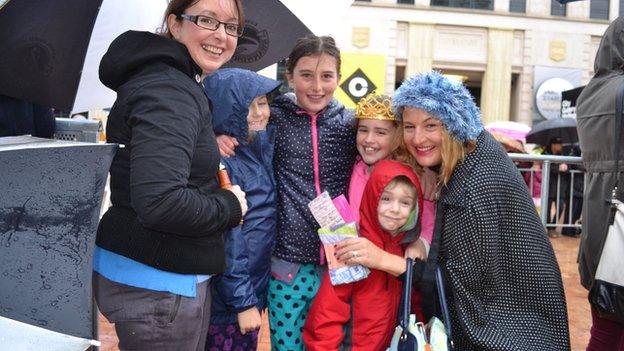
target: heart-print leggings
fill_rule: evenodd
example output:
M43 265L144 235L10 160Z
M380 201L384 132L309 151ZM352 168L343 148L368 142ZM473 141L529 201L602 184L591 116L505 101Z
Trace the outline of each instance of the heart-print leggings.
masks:
M295 278L290 285L271 276L269 283L268 298L269 320L272 350L287 351L304 351L304 346L301 333L308 311L320 285L320 277L317 265L313 264L302 264L299 269Z

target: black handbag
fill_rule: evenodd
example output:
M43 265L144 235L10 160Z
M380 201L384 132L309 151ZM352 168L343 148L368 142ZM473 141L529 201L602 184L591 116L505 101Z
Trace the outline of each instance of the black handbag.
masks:
M603 243L599 262L589 294L589 301L602 317L624 323L624 272L622 268L624 264L624 204L616 198L618 188L620 139L622 124L622 106L624 98L624 88L618 92L616 99L615 122L614 156L615 164L613 171L614 185L613 183L611 198L606 200L610 205L609 226Z
M425 325L417 320L415 314L410 314L411 308L412 285L413 277L413 260L407 257L405 277L401 296L401 300L397 320L397 325L393 334L391 342L387 351L418 351L426 349L436 351L453 351L451 333L450 318L444 292L444 286L441 272L439 267L436 267L435 277L441 311L443 315L444 323L435 317L434 317Z

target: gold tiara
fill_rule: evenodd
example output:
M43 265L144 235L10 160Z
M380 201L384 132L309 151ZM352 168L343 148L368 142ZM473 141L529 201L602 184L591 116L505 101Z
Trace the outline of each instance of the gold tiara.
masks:
M355 119L367 119L384 120L395 121L397 120L392 110L392 105L391 98L386 95L377 95L373 92L360 100L356 106L355 113Z

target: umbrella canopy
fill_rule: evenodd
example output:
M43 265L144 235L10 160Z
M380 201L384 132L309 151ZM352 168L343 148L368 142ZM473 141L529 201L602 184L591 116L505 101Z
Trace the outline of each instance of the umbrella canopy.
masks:
M40 0L18 1L14 0L6 2L0 11L0 51L2 55L0 59L0 94L26 100L45 106L50 106L69 111L74 100L91 32L102 0L67 0L59 1Z
M526 137L526 141L529 143L533 143L545 146L548 145L549 141L555 138L560 138L562 143L566 144L578 142L578 136L576 126L576 119L572 118L554 118L535 124Z
M239 38L237 48L233 57L225 66L242 68L256 71L269 66L287 57L298 38L312 33L280 0L243 0L243 6L246 18L243 35Z
M101 58L114 38L127 30L142 30L154 32L159 26L167 4L167 0L54 0L31 0L25 1L2 0L4 5L0 10L0 49L0 94L17 98L67 111L81 112L96 108L111 107L116 95L99 82L98 69ZM230 66L257 70L277 62L287 56L297 38L312 32L278 0L243 0L246 22L244 34L239 40L239 46Z
M521 141L510 137L505 134L501 132L495 131L490 131L493 137L504 147L507 152L516 153L525 153L524 147Z
M496 132L501 133L513 139L519 140L524 142L527 134L531 128L527 125L522 123L511 121L498 121L487 124L484 128L491 132Z

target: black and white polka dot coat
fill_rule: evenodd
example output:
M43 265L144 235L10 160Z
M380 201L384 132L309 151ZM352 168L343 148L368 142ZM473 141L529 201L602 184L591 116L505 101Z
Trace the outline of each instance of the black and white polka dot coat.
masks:
M457 166L447 187L443 188L439 201L435 233L441 240L439 259L446 282L446 292L457 350L541 350L570 350L569 333L565 298L560 271L552 248L521 175L500 145L488 132L482 132L477 140L477 147Z
M277 187L278 209L277 237L273 254L286 261L298 263L320 263L320 242L317 232L319 226L308 208L308 203L317 196L314 181L312 137L312 118L293 102L294 97L291 93L275 98L271 108L271 123L277 127L277 132L274 157L274 168ZM355 140L355 123L353 111L345 107L334 98L327 107L317 116L316 127L318 135L320 191L327 191L332 198L346 193L351 170L355 160L356 151Z

